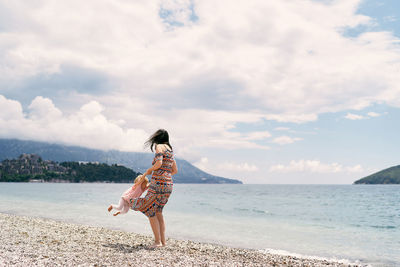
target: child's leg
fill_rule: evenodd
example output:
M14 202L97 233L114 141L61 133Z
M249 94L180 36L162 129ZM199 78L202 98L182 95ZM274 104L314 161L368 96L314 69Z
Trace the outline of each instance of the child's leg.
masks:
M124 214L128 212L129 208L129 205L127 201L126 201L122 198L121 197L118 207L115 207L116 210L118 210L118 212L112 215L116 216L120 214Z
M123 201L122 206L122 208L116 213L112 215L116 216L120 214L124 214L127 213L129 209L129 205L127 201Z
M129 210L129 205L127 201L124 201L123 207L120 213L120 214L124 214L128 212Z
M123 210L124 205L126 201L121 197L119 201L118 207L117 205L111 205L113 209L117 209L115 210L119 211Z

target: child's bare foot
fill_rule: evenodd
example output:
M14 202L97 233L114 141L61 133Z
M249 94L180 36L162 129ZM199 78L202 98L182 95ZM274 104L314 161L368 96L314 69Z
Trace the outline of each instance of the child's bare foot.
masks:
M108 208L108 212L110 212L112 210L112 206L111 204Z
M116 212L118 213L113 214L113 216L116 216L120 214L120 212Z

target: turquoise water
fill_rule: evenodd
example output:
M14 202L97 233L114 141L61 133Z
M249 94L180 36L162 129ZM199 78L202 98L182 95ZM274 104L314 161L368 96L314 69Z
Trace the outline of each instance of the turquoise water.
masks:
M176 184L172 195L164 211L168 237L210 242L239 247L254 248L277 253L290 254L290 253L363 263L375 266L400 266L400 186L396 185L254 185L198 185ZM141 233L152 234L146 216L132 211L125 215L114 217L106 211L109 203L117 203L122 192L131 185L125 184L66 184L0 183L0 212L48 218L65 221L106 227Z

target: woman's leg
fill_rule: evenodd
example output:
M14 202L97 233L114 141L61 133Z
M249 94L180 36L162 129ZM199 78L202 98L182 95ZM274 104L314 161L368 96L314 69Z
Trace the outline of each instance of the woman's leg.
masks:
M164 246L166 245L165 234L165 223L164 221L162 212L156 212L156 216L159 224L159 229L161 242L162 246Z
M154 240L153 248L154 247L159 246L161 245L160 236L160 228L159 223L157 217L158 216L152 216L154 217L149 217L150 224L153 232L155 242Z

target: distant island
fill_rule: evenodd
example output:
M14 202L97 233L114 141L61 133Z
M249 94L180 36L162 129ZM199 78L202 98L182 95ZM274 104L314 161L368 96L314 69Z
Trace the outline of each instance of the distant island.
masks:
M43 160L39 155L31 154L22 154L17 159L3 160L0 164L0 182L73 182L77 183L84 182L101 182L132 183L134 178L141 173L139 173L123 166L119 166L115 164L109 165L102 163L78 162L65 162L59 163L48 160Z
M353 183L356 184L400 184L400 165L392 167L391 167L378 172L358 180Z
M150 153L136 152L124 152L113 150L106 151L81 147L47 143L43 142L31 141L12 139L0 139L0 161L8 159L13 159L17 158L22 154L34 154L39 155L45 161L47 160L57 162L97 162L101 164L124 166L131 169L137 173L143 173L146 169L150 167L154 154ZM241 180L232 179L213 175L201 170L184 159L176 158L179 171L174 177L174 183L216 184L242 184Z

